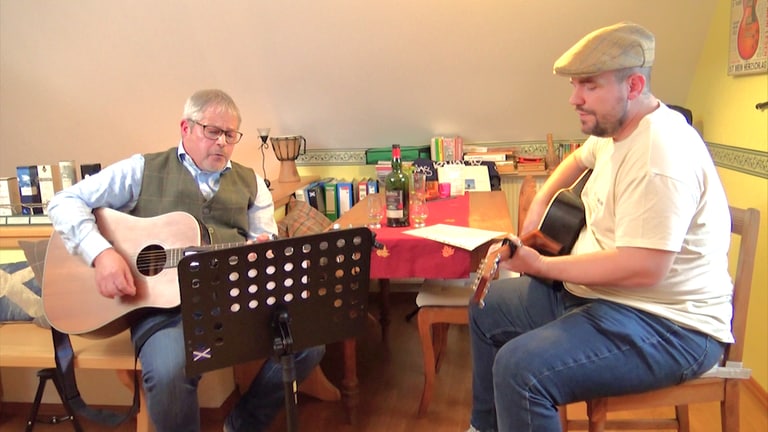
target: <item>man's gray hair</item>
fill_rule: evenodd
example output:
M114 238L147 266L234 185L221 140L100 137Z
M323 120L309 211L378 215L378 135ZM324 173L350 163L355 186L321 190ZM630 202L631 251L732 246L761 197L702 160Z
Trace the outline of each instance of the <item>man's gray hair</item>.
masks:
M207 89L203 90L199 90L189 97L184 106L183 118L195 121L200 121L205 111L211 107L215 107L220 112L228 112L236 116L238 121L238 128L241 122L241 117L239 109L232 98L228 94L221 90L217 89Z

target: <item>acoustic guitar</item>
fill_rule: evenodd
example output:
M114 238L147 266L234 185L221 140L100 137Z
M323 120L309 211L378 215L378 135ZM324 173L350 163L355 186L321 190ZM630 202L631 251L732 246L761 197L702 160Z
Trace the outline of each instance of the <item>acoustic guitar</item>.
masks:
M581 192L593 170L586 170L570 187L559 190L551 200L537 229L520 236L521 243L535 249L544 255L551 256L565 255L569 254L586 222L584 207L580 197ZM480 264L473 285L474 293L471 301L483 307L485 297L490 282L497 277L499 262L511 258L517 250L517 245L504 238L500 247L487 255Z
M742 59L747 60L751 59L756 53L760 40L760 26L757 14L756 5L756 0L743 0L742 4L743 8L743 13L739 24L737 36L737 47L739 55Z
M130 327L132 318L149 308L172 308L180 305L180 293L176 266L183 257L191 253L207 250L234 247L245 243L207 245L207 232L194 216L184 212L173 212L150 218L140 218L107 208L95 209L96 222L100 232L126 260L131 267L137 292L135 296L124 296L112 299L102 296L97 287L94 268L88 266L81 257L68 252L60 235L55 231L49 242L45 263L42 294L43 304L46 316L53 327L64 333L100 338L112 336Z

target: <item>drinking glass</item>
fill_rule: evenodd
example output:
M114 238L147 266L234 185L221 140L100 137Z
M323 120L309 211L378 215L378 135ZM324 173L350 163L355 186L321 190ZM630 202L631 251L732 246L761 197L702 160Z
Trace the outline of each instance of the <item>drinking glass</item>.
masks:
M381 220L385 212L385 203L384 196L379 193L368 195L366 199L368 212L368 221L369 219L368 227L374 229L381 228Z
M426 196L422 197L414 196L409 211L413 222L413 226L418 228L425 226L425 221L429 214L428 204L427 203Z
M413 174L413 192L415 196L422 199L426 199L427 195L427 178L424 172L415 171Z

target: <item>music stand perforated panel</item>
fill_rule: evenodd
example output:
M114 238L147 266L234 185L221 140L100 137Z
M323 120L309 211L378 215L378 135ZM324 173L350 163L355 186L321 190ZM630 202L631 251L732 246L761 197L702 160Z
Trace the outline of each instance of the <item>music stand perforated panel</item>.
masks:
M275 333L273 328L274 316L279 307L287 310L291 318L290 327L295 351L357 336L364 327L367 313L371 250L373 242L371 230L365 228L352 228L313 235L279 240L216 251L195 253L180 260L178 267L182 317L187 354L186 371L189 376L272 355Z

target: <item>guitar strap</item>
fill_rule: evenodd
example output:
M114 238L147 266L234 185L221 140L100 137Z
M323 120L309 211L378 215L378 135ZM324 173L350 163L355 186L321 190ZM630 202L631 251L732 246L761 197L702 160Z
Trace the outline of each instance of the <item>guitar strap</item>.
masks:
M56 371L61 388L57 388L65 404L69 404L77 415L84 417L92 421L113 427L117 426L136 415L139 409L139 386L138 373L136 373L136 362L134 368L134 389L133 404L126 413L122 414L111 411L89 407L82 398L76 384L74 365L74 354L69 335L52 328L52 333ZM139 359L137 354L135 362Z

